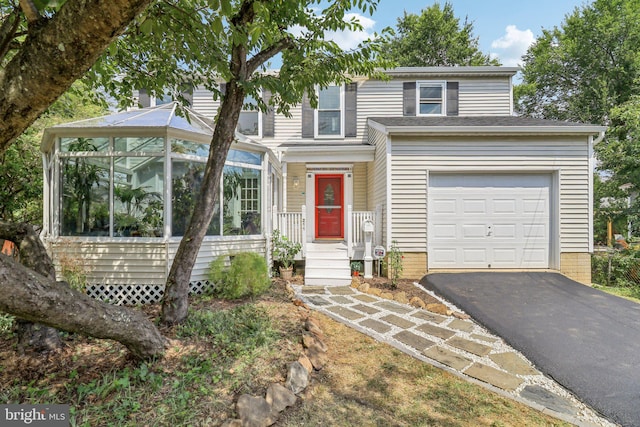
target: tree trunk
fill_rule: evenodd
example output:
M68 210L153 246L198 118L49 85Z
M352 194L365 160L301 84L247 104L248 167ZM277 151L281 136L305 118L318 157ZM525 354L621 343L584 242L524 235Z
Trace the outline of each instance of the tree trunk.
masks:
M214 212L215 203L219 194L219 187L224 166L229 149L235 137L235 131L243 103L245 94L241 87L236 84L236 80L231 80L227 85L227 89L221 105L211 144L202 184L191 219L178 248L167 279L162 304L162 321L167 324L174 324L182 322L187 317L188 309L188 296L191 273L207 229L212 219Z
M151 0L67 0L56 14L50 18L43 17L29 24L27 36L14 57L0 71L0 154L63 93L94 64L97 59L115 38L122 33L128 24L149 5Z
M22 266L9 257L0 255L0 310L18 317L19 348L30 347L35 350L49 350L61 344L55 328L81 333L99 338L109 338L119 341L129 348L136 357L145 358L161 354L164 349L164 340L155 326L139 311L115 306L97 301L80 292L73 290L64 282L56 282L54 266L42 242L33 228L28 224L7 223L0 220L0 238L13 241L19 247ZM42 324L34 324L30 322L38 322Z
M12 223L0 222L0 238L12 241L19 249L19 260L23 265L48 278L55 281L55 270L50 258L36 232L31 225L23 223ZM27 347L36 352L47 352L62 348L62 342L56 329L48 326L36 324L18 318L16 324L16 329L18 341L18 351L22 354Z
M165 340L153 323L140 311L112 305L100 302L84 294L70 288L66 283L54 281L20 265L7 256L0 255L0 310L14 315L22 319L43 324L70 332L79 333L98 338L111 339L118 341L125 345L135 357L143 359L159 356L164 352Z

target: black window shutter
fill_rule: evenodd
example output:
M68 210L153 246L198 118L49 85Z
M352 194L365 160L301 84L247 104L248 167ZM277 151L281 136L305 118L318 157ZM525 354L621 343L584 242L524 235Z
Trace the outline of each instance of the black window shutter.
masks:
M314 111L311 106L309 97L307 93L305 93L302 100L302 138L314 138Z
M267 103L268 111L262 114L262 137L274 137L275 117L275 112L273 108L268 106L270 100L272 95L270 91L265 89L263 92L263 100L266 105Z
M142 108L150 107L150 97L146 89L139 89L138 102L139 106Z
M350 83L346 85L345 94L345 137L357 137L357 83Z
M403 82L403 116L416 116L416 82Z
M447 82L446 92L447 102L446 106L447 112L446 111L447 116L459 116L459 100L458 102L459 94L459 82Z

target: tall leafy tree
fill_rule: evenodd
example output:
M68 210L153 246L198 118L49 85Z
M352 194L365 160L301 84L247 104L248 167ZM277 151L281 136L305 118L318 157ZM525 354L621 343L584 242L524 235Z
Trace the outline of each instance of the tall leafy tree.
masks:
M441 9L440 3L436 2L422 11L419 15L405 12L403 17L398 18L396 36L388 42L387 56L401 66L467 66L500 65L499 61L480 51L478 44L478 38L473 36L473 23L466 18L463 23L455 16L452 4L447 1Z
M19 136L16 140L0 157L0 220L11 222L20 222L32 224L37 226L41 225L43 212L42 207L42 154L40 150L40 145L44 129L68 121L95 117L106 113L106 108L98 103L86 87L78 83L72 90L66 92L39 117L34 123Z
M4 154L22 133L62 94L93 65L102 52L152 0L0 0L0 155ZM57 335L50 333L52 327L120 341L137 357L148 357L161 354L164 350L164 340L156 327L141 312L99 302L56 281L53 265L41 241L32 226L22 223L13 223L0 220L0 238L14 241L19 247L21 264L6 256L0 256L0 310L22 319L23 331L31 331L36 347L46 349L56 344Z
M162 308L163 322L179 323L187 317L190 276L200 247L213 214L226 156L234 138L238 119L247 94L257 100L259 109L264 111L270 108L288 115L292 106L301 102L304 93L309 93L315 105L315 87L348 82L353 75L375 75L377 67L387 66L388 62L378 57L384 39L378 37L364 42L353 50L345 51L328 38L330 32L345 30L363 30L357 18L349 18L348 11L357 10L363 13L372 13L380 0L344 0L331 2L319 10L326 3L320 0L236 0L219 2L214 0L166 0L156 2L96 68L96 75L110 75L103 70L116 70L123 76L116 85L110 80L101 80L122 101L130 100L133 87L146 87L151 93L160 94L172 88L178 93L185 83L204 86L221 100L200 193L196 199L195 208L174 259L166 284ZM269 62L278 54L283 64L277 73L268 72ZM271 95L269 99L263 98L266 89Z
M516 104L521 114L543 118L609 125L606 139L595 147L601 175L594 186L596 235L602 234L603 225L612 220L621 234L626 230L624 218L637 218L638 206L629 206L628 197L640 189L640 176L637 161L639 139L638 124L633 115L640 113L636 96L640 87L640 0L597 0L592 3L575 9L560 26L544 31L524 56L523 83L515 88Z
M523 57L522 85L516 91L518 109L522 114L549 119L569 120L586 123L609 124L611 108L626 102L638 89L640 67L640 0L597 0L591 4L576 8L559 27L544 31Z

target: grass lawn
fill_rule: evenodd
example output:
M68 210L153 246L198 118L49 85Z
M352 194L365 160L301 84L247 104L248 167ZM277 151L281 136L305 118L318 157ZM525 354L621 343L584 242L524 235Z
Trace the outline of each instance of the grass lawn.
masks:
M207 297L192 298L190 315L186 324L161 330L172 341L164 359L143 363L132 360L124 347L117 343L71 335L65 335L65 349L47 356L17 354L15 337L9 330L7 317L0 317L0 403L62 403L71 405L72 426L215 426L234 416L234 403L242 393L263 396L271 382L284 382L288 364L298 358L302 351L301 338L303 321L310 312L289 302L281 284L276 283L268 293L259 299L231 303ZM550 426L566 424L408 356L317 313L312 312L323 330L330 360L324 369L313 374L311 382L295 406L284 411L276 426ZM158 307L146 307L144 311L154 318L158 313Z
M610 294L618 296L635 302L640 304L640 288L636 287L614 287L597 285L593 285L594 288L601 290Z

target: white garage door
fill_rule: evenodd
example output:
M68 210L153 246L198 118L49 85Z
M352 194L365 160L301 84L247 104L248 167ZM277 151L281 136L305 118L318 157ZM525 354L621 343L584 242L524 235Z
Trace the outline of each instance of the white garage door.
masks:
M549 198L551 179L549 175L501 175L467 174L463 175L441 174L431 174L429 181L428 214L428 268L549 268Z

